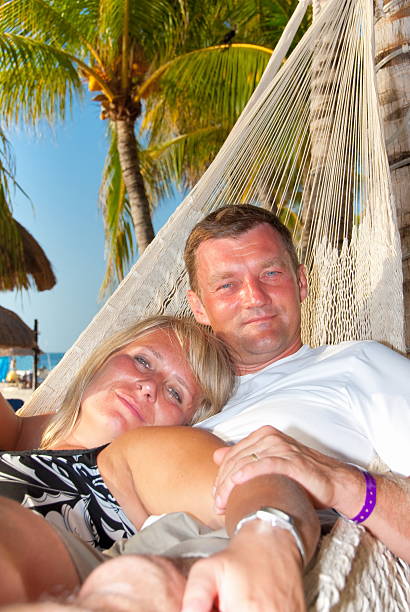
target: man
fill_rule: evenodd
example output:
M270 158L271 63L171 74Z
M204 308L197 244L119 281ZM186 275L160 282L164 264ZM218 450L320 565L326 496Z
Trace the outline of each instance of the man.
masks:
M398 555L410 562L410 525L407 519L410 497L407 478L396 481L386 476L364 474L348 461L367 468L378 454L392 471L403 476L410 475L410 457L408 446L410 427L410 395L408 383L410 368L408 360L383 346L372 342L352 342L333 347L320 347L314 350L302 345L300 330L300 307L307 294L307 281L303 266L299 265L289 232L276 217L264 209L244 205L225 207L210 214L193 229L185 248L185 260L190 280L189 303L197 321L211 327L232 349L239 376L239 388L222 412L200 424L226 440L240 442L230 449L221 449L214 457L222 465L216 485L216 503L222 512L234 483L244 482L248 477L270 472L288 476L305 486L318 507L333 508L340 513L361 522L364 511L364 525ZM371 501L377 484L377 504Z
M265 473L285 477L285 486L298 481L310 494L317 506L332 507L350 517L355 516L364 504L366 481L357 468L343 462L349 459L366 466L373 458L375 449L394 470L407 476L409 457L395 451L406 447L409 427L409 394L402 389L409 371L408 361L375 343L349 343L333 348L310 349L302 346L300 335L300 305L308 292L304 268L298 265L289 233L269 212L251 206L227 207L211 214L194 229L187 243L186 260L191 282L189 301L198 322L211 325L216 333L230 345L236 361L240 381L238 390L221 415L208 420L204 425L226 439L241 440L234 448L216 450L215 456L221 466L216 488L218 507L223 510L233 485ZM247 593L256 610L302 610L300 571L301 565L294 537L263 524L268 538L289 538L275 548L276 568L273 580L270 567L265 582L271 587L269 602L277 595L281 601L257 607L255 602L263 590L257 581L268 565L265 561L258 565L260 550L251 537L246 544L250 561L246 578L254 575L255 593ZM231 571L235 564L226 563L231 554L228 548L223 562L217 555L197 564L190 575L184 601L184 611L206 612L211 609L214 596L218 593L223 609L250 609L238 607L246 579ZM394 551L409 560L408 494L396 483L377 475L377 505L364 524ZM150 559L123 558L114 560L120 565L113 584L108 579L115 573L108 563L97 570L96 582L87 583L81 594L90 602L80 602L81 609L101 609L101 597L128 596L134 577L155 569ZM148 589L157 594L159 586L179 581L159 559L159 575ZM259 529L253 516L234 537L249 535L243 529ZM382 434L387 427L398 436L392 445ZM297 512L307 515L301 508L280 506L294 518ZM290 546L298 563L292 566L287 555ZM270 424L293 434L292 438L271 427L257 427ZM371 414L373 407L378 412L375 420ZM175 597L181 597L182 583ZM149 609L144 602L139 609ZM124 552L134 552L125 546ZM165 590L166 598L173 596Z

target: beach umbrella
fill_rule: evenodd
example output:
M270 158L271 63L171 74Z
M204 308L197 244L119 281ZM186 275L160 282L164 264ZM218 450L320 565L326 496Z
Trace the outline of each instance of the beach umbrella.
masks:
M10 310L0 306L0 355L16 355L33 354L34 349L38 349L36 344L34 331L15 313Z
M21 224L14 220L15 225L21 240L23 256L22 266L16 267L16 259L11 250L7 235L0 232L0 290L27 289L33 284L38 291L42 291L50 289L56 284L56 279L50 262L42 248L34 238Z

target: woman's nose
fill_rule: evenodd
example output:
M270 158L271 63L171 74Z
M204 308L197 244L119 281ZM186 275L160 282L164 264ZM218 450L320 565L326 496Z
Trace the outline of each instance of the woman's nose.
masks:
M155 402L157 398L157 383L154 378L155 377L151 377L146 379L138 381L137 387L140 393L145 399L150 401Z

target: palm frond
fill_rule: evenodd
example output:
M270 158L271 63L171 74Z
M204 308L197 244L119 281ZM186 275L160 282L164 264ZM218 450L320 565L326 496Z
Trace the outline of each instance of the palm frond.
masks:
M0 27L2 31L39 41L56 48L65 49L69 48L71 52L84 57L92 53L92 47L90 43L95 37L95 10L98 6L99 2L64 2L41 0L10 0L0 5Z
M269 0L244 0L236 4L232 11L232 21L237 24L238 31L237 40L256 40L261 44L273 47L275 46L286 25L297 6L299 0L275 0L274 4ZM306 30L311 20L311 12L309 11L304 19L292 44L291 48L292 50Z
M0 111L5 120L17 122L21 120L29 124L34 123L39 119L44 117L51 121L59 116L64 118L67 106L71 106L74 95L82 96L83 88L80 77L73 63L73 58L65 52L42 43L18 36L0 33Z
M233 45L228 49L224 47L216 47L192 52L172 61L160 77L158 91L152 91L146 106L147 112L143 127L151 133L151 142L156 143L160 135L164 136L164 115L170 123L165 124L171 136L198 128L218 124L233 125L257 84L270 57L272 51L251 45Z
M156 206L164 197L171 197L174 192L175 184L182 190L192 187L204 172L221 146L227 135L228 131L227 126L211 126L180 135L166 142L151 146L142 151L140 155L141 163L141 169L151 202ZM192 164L192 159L195 159L195 164Z

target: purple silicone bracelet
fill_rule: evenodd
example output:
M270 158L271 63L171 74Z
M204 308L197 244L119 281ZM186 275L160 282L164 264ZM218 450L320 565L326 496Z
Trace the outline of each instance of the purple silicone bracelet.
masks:
M357 524L361 523L369 517L373 511L376 505L376 492L377 488L375 479L370 473L366 471L361 469L366 482L366 492L364 504L362 508L358 514L350 520Z

